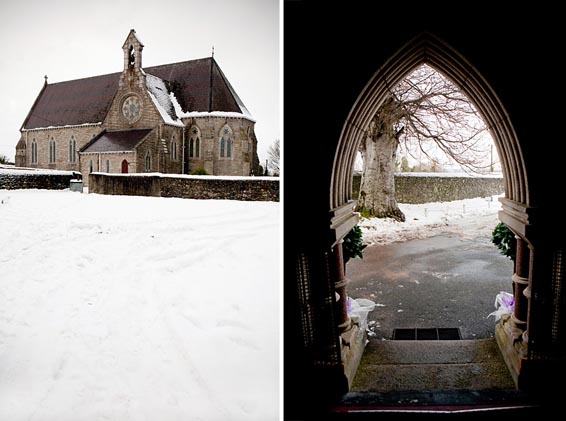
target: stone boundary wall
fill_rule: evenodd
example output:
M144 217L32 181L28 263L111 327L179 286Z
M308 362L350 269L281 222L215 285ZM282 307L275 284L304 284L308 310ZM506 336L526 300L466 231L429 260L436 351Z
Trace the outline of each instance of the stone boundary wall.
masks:
M279 178L271 177L239 177L172 175L156 174L121 174L93 173L89 176L89 192L93 193L115 195L127 195L186 198L191 199L209 199L255 201L279 201Z
M480 197L486 197L504 193L503 177L491 176L476 176L450 175L450 173L441 173L437 175L429 174L423 175L407 173L395 175L396 198L398 203L413 204L419 204L433 202L445 202ZM353 182L353 198L357 200L361 178L361 175L355 174Z
M49 172L49 170L43 170L37 171L25 169L21 170L17 169L8 169L0 168L0 189L14 190L17 189L40 189L61 190L70 188L70 181L73 179L81 179L81 174L77 172L57 171Z

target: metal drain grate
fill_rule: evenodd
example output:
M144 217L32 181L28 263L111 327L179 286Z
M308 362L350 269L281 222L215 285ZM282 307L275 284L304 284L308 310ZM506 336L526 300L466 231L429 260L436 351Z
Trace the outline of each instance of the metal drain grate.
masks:
M459 328L398 328L393 330L393 340L461 340L461 336Z

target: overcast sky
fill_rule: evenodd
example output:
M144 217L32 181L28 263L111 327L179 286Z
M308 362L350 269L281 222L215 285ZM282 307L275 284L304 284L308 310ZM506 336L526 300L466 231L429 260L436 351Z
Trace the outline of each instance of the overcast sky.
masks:
M121 47L130 29L134 29L144 45L142 66L147 67L206 57L210 57L213 45L216 61L256 121L256 131L260 161L265 163L267 147L276 139L280 137L280 85L279 0L170 0L163 2L152 0L99 0L93 1L61 0L20 0L12 2L0 0L0 73L1 77L0 152L13 161L20 128L44 82L43 76L47 75L51 83L122 71L123 57Z

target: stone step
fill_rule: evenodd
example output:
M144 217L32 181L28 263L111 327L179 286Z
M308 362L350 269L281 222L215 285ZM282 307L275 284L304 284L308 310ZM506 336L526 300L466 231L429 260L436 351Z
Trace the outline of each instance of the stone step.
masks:
M479 339L477 340L450 340L416 341L370 340L365 349L362 361L367 364L451 364L458 364L489 362L501 358L497 344L494 339Z
M516 386L500 354L494 339L483 339L481 340L449 341L371 341L366 348L351 387L351 391L364 392L383 392L417 390L459 390L512 389Z

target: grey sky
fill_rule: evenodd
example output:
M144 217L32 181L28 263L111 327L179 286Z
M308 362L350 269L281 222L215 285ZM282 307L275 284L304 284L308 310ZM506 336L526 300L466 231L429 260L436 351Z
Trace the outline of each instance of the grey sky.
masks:
M280 138L280 101L279 0L170 0L163 2L152 0L100 0L83 2L74 0L22 0L11 2L0 0L0 72L2 87L0 94L2 109L0 113L0 152L13 160L21 126L44 82L43 76L47 75L51 83L122 71L122 47L130 29L134 28L144 45L143 66L147 67L210 56L213 44L216 60L257 123L258 151L261 163L265 162L267 148L276 138Z

